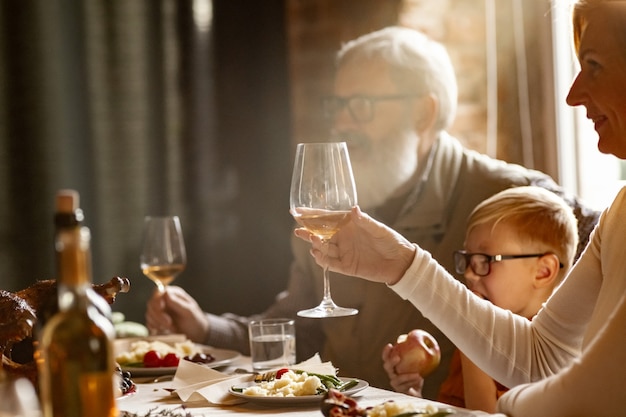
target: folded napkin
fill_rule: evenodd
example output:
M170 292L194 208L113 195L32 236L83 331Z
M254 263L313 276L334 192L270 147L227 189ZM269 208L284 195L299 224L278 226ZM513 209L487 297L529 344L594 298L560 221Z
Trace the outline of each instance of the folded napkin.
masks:
M219 372L203 365L187 361L180 361L172 383L175 390L173 394L178 395L181 400L186 402L206 400L213 404L220 405L232 405L245 402L245 399L231 395L228 390L232 387L254 381L254 374L236 375L230 375ZM320 358L317 354L307 360L288 368L321 374L336 374L336 368L329 362L322 363Z

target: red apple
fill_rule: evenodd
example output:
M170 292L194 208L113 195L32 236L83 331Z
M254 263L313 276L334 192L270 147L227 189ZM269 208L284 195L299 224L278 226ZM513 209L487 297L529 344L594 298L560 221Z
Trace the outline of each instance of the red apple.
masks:
M399 335L397 342L393 347L392 354L398 354L402 360L394 367L398 374L413 372L419 372L422 377L426 377L429 374L439 365L441 357L440 349L436 340L432 335L425 331L420 329L414 329L407 334Z

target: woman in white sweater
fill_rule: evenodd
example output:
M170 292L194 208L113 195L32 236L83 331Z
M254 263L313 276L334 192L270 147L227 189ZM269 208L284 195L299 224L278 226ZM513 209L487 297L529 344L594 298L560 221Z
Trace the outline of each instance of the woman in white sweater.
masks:
M446 334L461 351L495 379L512 388L498 402L498 410L511 416L553 417L566 416L625 416L626 409L626 189L623 189L602 216L587 248L564 282L532 321L515 315L475 296L433 260L429 253L412 244L396 232L354 208L351 221L332 238L327 256L323 254L320 240L302 228L295 231L297 236L312 243L312 254L320 264L328 263L331 270L387 284L402 297L410 301ZM598 149L626 160L626 0L580 0L573 6L574 42L581 66L567 98L568 104L585 106L599 136Z

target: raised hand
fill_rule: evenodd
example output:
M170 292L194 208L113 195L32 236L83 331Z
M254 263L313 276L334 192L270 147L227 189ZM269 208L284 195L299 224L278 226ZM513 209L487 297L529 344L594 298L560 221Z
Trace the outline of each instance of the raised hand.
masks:
M327 264L330 270L344 274L359 277L376 282L386 283L391 285L397 283L407 270L414 258L416 249L414 245L397 232L382 223L375 220L355 206L350 213L350 219L329 241L328 253L326 257L322 247L323 240L302 227L295 230L296 236L312 244L311 253L319 265L323 266Z

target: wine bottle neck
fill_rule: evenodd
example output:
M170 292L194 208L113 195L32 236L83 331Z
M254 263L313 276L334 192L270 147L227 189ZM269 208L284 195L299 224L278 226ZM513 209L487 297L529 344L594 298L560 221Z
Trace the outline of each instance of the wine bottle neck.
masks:
M90 241L91 237L89 229L83 225L84 216L82 211L79 207L77 193L70 190L61 192L57 196L57 210L54 217L55 230L54 243L56 256L57 274L58 306L60 310L66 310L74 307L79 308L94 305L105 316L110 316L110 308L107 302L93 291L92 284L91 258Z
M91 267L90 244L90 236L89 229L85 227L77 226L76 227L62 228L57 229L55 241L55 248L57 256L57 278L60 284L70 287L76 287L91 284Z

